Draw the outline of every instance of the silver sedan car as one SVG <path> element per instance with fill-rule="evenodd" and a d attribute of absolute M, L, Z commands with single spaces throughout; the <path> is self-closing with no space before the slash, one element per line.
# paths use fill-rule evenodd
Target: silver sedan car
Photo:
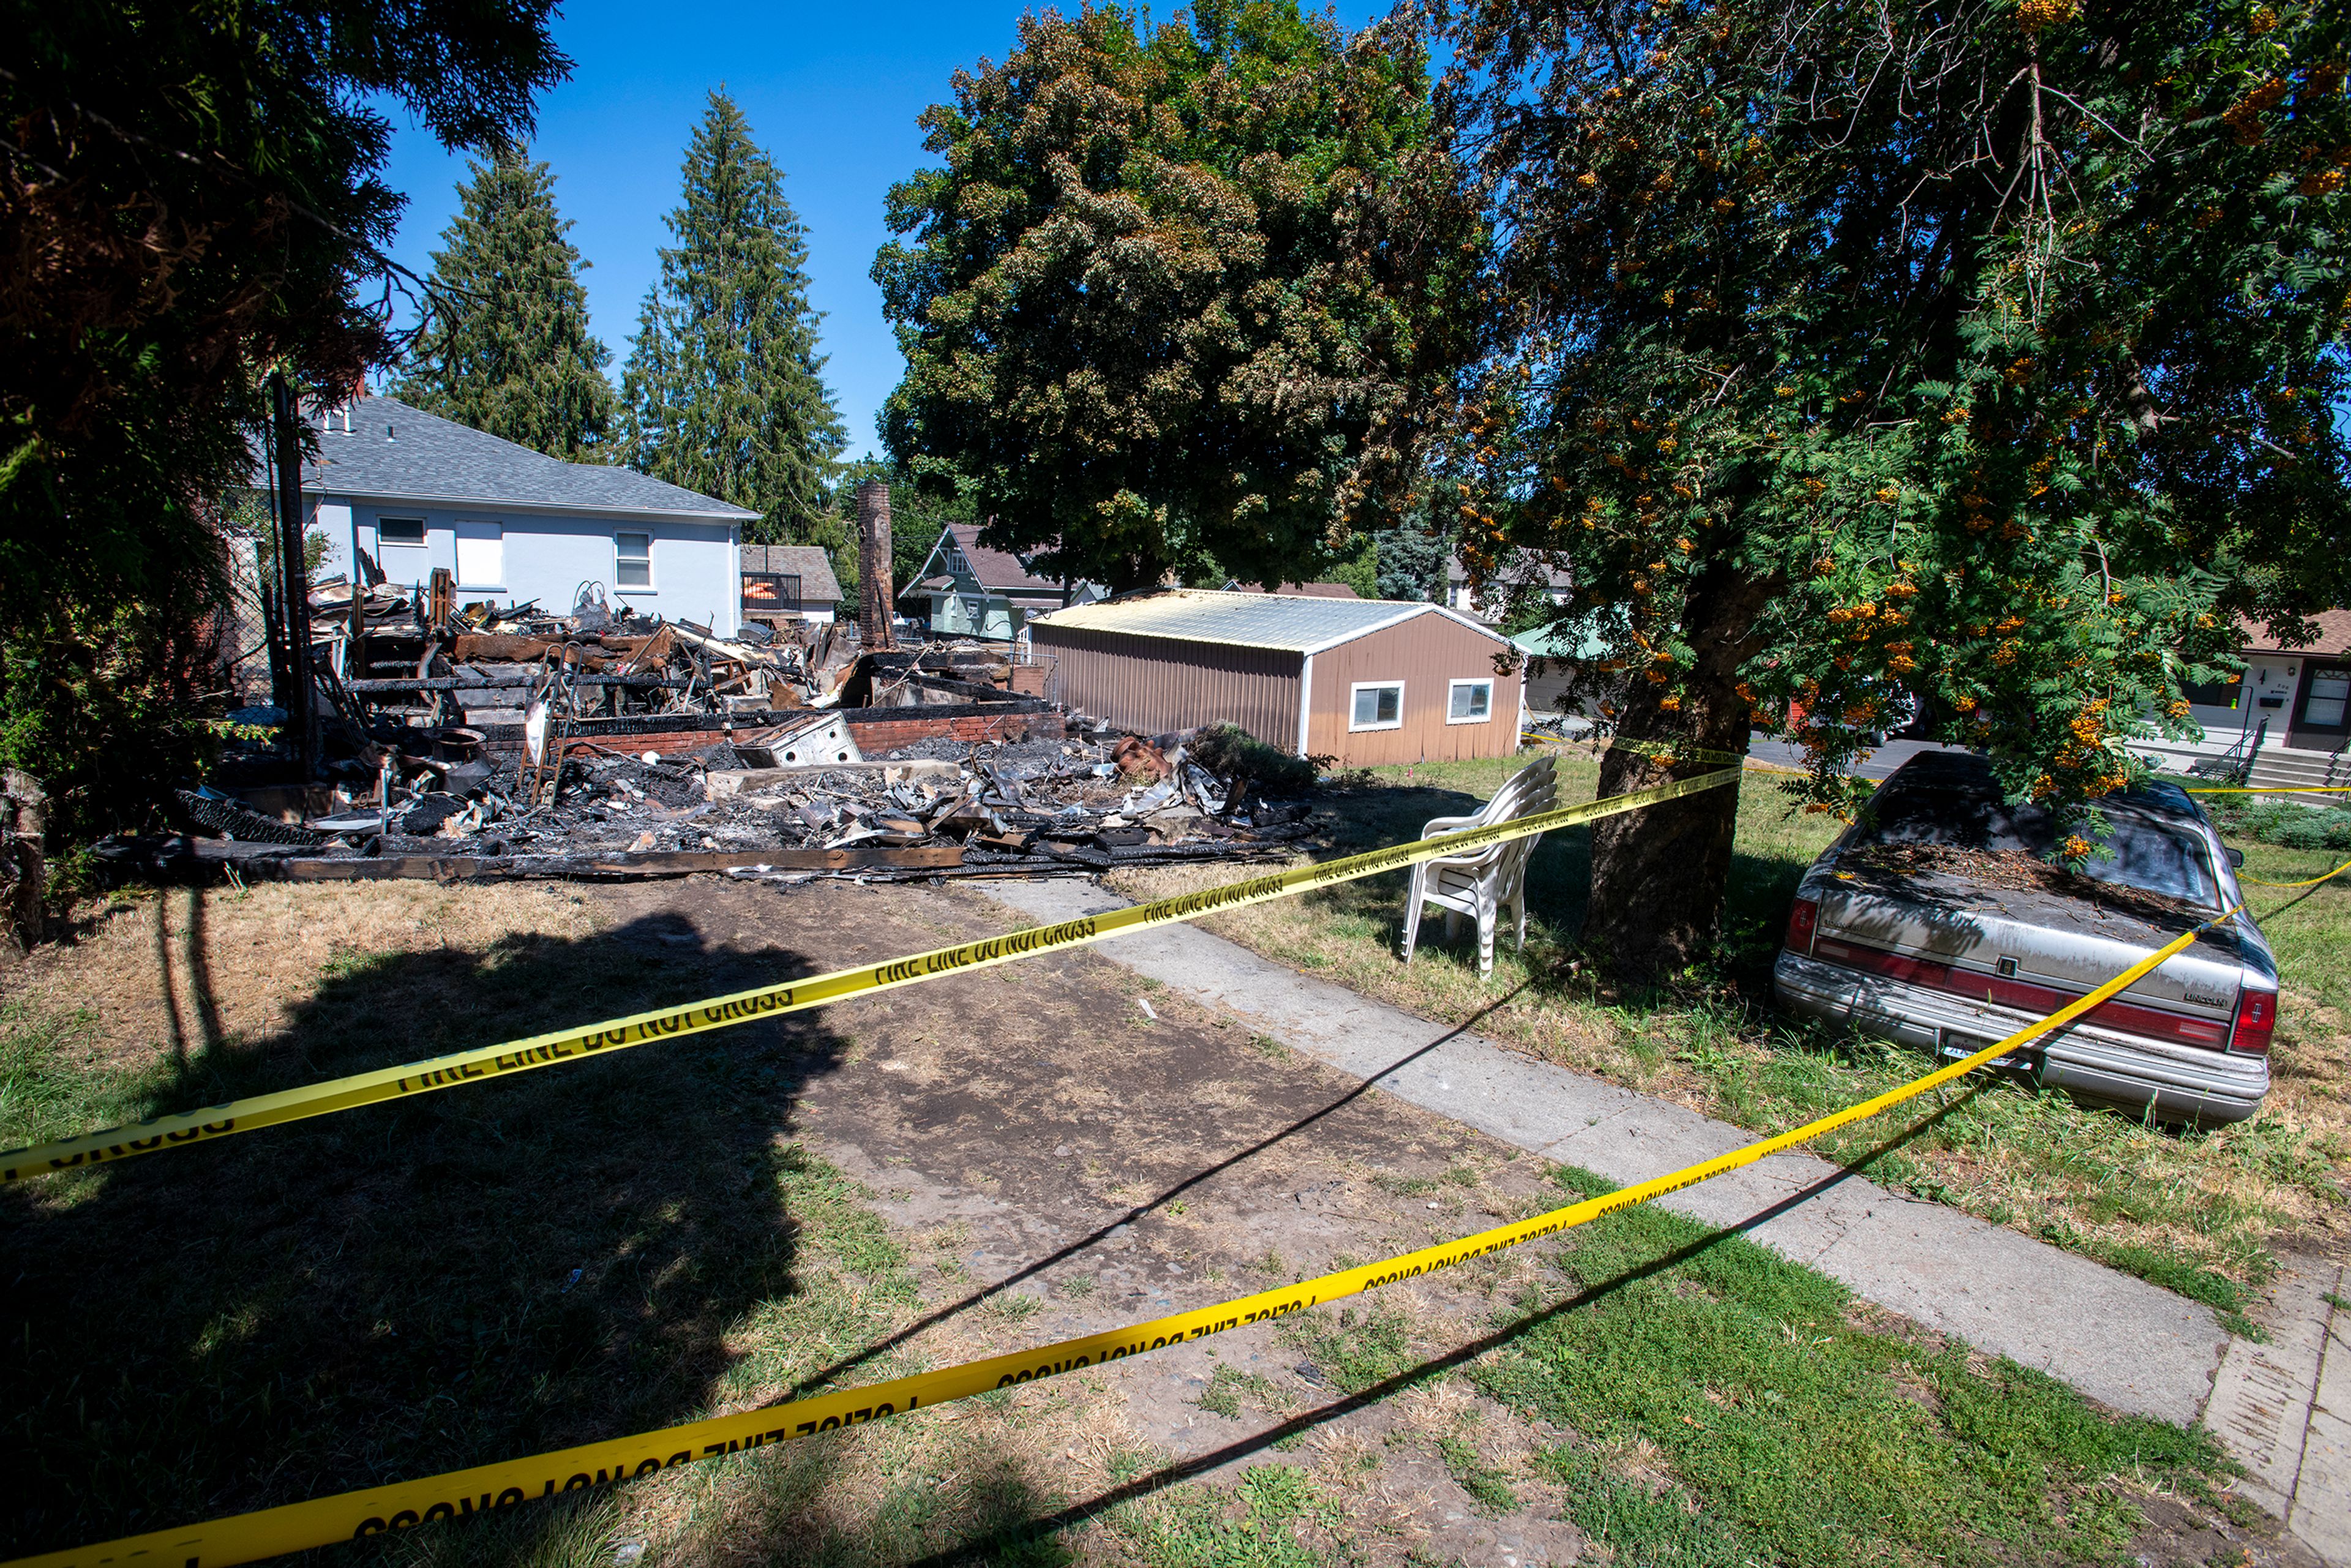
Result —
<path fill-rule="evenodd" d="M 2078 998 L 2241 899 L 2233 872 L 2241 856 L 2223 845 L 2198 804 L 2176 785 L 2157 784 L 2102 801 L 2106 829 L 2078 872 L 2048 862 L 2059 829 L 2046 810 L 2007 802 L 1986 760 L 1962 752 L 1917 755 L 1882 783 L 1859 819 L 1813 864 L 1799 885 L 1774 972 L 1774 994 L 1786 1008 L 1954 1058 L 1971 1053 Z M 2274 956 L 2252 917 L 2241 911 L 2086 1017 L 2001 1061 L 2049 1086 L 2168 1123 L 2222 1124 L 2252 1116 L 2265 1097 L 2279 988 Z"/>

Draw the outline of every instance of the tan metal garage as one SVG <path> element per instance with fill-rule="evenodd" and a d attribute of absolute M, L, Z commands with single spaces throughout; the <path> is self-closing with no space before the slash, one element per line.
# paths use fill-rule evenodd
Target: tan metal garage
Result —
<path fill-rule="evenodd" d="M 1050 695 L 1065 706 L 1146 735 L 1228 720 L 1294 754 L 1333 757 L 1343 766 L 1510 755 L 1516 748 L 1522 706 L 1519 652 L 1506 638 L 1469 618 L 1435 604 L 1173 589 L 1072 607 L 1031 621 L 1029 633 L 1036 654 L 1055 664 Z"/>

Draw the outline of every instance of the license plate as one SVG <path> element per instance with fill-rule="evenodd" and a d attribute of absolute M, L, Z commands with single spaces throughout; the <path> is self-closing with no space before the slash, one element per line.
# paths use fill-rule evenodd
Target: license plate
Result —
<path fill-rule="evenodd" d="M 1947 1030 L 1940 1034 L 1939 1055 L 1946 1060 L 1959 1060 L 1974 1054 L 1995 1042 L 1993 1038 L 1970 1035 Z M 2036 1065 L 2032 1053 L 2027 1051 L 2011 1052 L 1992 1059 L 1989 1065 L 2006 1069 L 2031 1071 Z"/>

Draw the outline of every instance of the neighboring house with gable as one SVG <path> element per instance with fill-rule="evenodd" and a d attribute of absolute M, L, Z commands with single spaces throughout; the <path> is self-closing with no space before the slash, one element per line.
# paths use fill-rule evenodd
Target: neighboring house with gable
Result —
<path fill-rule="evenodd" d="M 1069 584 L 1038 575 L 1026 557 L 980 545 L 977 525 L 945 526 L 922 566 L 898 595 L 901 611 L 926 621 L 933 637 L 965 637 L 1009 643 L 1020 634 L 1031 617 L 1071 605 L 1089 603 L 1104 597 L 1105 590 L 1083 580 Z"/>
<path fill-rule="evenodd" d="M 363 395 L 308 418 L 319 452 L 303 464 L 301 486 L 311 530 L 327 536 L 323 571 L 352 574 L 409 589 L 426 585 L 436 567 L 453 572 L 456 602 L 531 603 L 556 615 L 569 612 L 584 586 L 601 585 L 611 608 L 694 622 L 730 637 L 741 624 L 741 529 L 759 514 L 618 466 L 568 463 L 385 397 Z"/>
<path fill-rule="evenodd" d="M 1480 586 L 1473 583 L 1467 568 L 1458 554 L 1447 558 L 1444 606 L 1491 624 L 1499 622 L 1507 614 L 1511 596 L 1523 585 L 1541 582 L 1542 593 L 1553 606 L 1565 603 L 1573 595 L 1573 580 L 1570 574 L 1523 557 L 1505 564 L 1496 578 Z"/>
<path fill-rule="evenodd" d="M 2328 754 L 2343 749 L 2351 738 L 2351 609 L 2323 610 L 2310 618 L 2317 633 L 2314 642 L 2289 648 L 2265 629 L 2239 620 L 2244 674 L 2234 681 L 2188 689 L 2192 715 L 2205 729 L 2208 742 L 2245 742 L 2265 724 L 2264 747 Z"/>

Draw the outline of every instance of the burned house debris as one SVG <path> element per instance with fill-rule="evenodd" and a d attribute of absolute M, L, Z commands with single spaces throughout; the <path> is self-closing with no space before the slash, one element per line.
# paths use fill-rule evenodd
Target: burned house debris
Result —
<path fill-rule="evenodd" d="M 736 635 L 614 605 L 590 584 L 564 608 L 461 601 L 449 573 L 437 570 L 413 590 L 336 577 L 308 588 L 307 625 L 273 638 L 274 689 L 309 700 L 234 713 L 239 733 L 205 785 L 177 795 L 177 834 L 110 845 L 110 858 L 163 875 L 233 867 L 239 875 L 313 879 L 663 876 L 706 870 L 789 883 L 824 874 L 896 879 L 1102 872 L 1115 865 L 1277 855 L 1306 831 L 1304 804 L 1265 798 L 1263 779 L 1189 733 L 1150 740 L 1067 719 L 1039 697 L 1039 671 L 1000 643 L 869 648 L 855 622 L 746 621 Z"/>

